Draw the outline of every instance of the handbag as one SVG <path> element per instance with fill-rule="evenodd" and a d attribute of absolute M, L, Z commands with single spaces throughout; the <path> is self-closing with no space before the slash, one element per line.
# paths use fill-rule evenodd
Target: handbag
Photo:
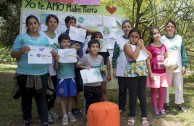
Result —
<path fill-rule="evenodd" d="M 12 96 L 16 101 L 21 95 L 21 91 L 18 84 L 17 80 L 17 76 L 15 75 L 13 78 L 13 85 Z"/>

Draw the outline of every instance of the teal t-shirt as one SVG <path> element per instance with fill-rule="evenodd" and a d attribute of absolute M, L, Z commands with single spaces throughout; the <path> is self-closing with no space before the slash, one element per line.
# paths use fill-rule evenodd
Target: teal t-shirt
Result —
<path fill-rule="evenodd" d="M 25 54 L 21 54 L 20 57 L 19 61 L 17 63 L 16 73 L 20 74 L 35 75 L 43 75 L 47 73 L 48 73 L 47 68 L 47 64 L 28 64 L 28 55 L 27 53 Z M 40 34 L 38 37 L 32 37 L 27 33 L 23 33 L 25 34 L 18 35 L 15 40 L 12 47 L 11 51 L 17 51 L 21 49 L 22 47 L 27 46 L 49 46 L 49 42 L 47 38 Z"/>
<path fill-rule="evenodd" d="M 60 79 L 74 78 L 75 76 L 75 71 L 74 73 L 75 65 L 74 63 L 59 63 L 59 68 L 57 72 L 57 78 Z"/>

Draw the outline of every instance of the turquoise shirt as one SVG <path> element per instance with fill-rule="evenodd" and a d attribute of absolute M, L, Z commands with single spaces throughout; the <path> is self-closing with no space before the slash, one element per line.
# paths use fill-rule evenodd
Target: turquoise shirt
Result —
<path fill-rule="evenodd" d="M 28 64 L 28 55 L 27 53 L 25 54 L 21 54 L 18 62 L 17 63 L 16 73 L 20 74 L 33 75 L 43 75 L 47 73 L 47 64 Z M 49 46 L 49 42 L 47 38 L 40 34 L 38 37 L 32 37 L 27 33 L 23 33 L 25 34 L 18 35 L 15 40 L 12 47 L 11 51 L 17 51 L 21 49 L 22 47 L 27 46 Z"/>
<path fill-rule="evenodd" d="M 59 66 L 59 70 L 58 68 L 57 75 L 58 79 L 62 79 L 73 78 L 75 77 L 75 71 L 74 73 L 75 65 L 74 63 L 60 63 L 58 64 Z"/>

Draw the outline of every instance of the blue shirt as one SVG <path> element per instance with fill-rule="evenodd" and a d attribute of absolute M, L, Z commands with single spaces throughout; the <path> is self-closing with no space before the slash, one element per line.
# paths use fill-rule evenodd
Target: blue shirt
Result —
<path fill-rule="evenodd" d="M 84 43 L 77 41 L 71 40 L 71 46 L 77 43 L 80 43 L 81 45 L 81 46 L 80 50 L 77 51 L 77 55 L 81 58 L 83 55 L 83 51 Z M 60 34 L 63 35 L 69 35 L 69 30 L 67 29 L 64 33 Z"/>
<path fill-rule="evenodd" d="M 47 73 L 47 64 L 28 64 L 28 55 L 27 53 L 25 54 L 21 54 L 18 62 L 17 63 L 16 73 L 20 74 L 35 75 L 43 75 Z M 22 47 L 27 46 L 49 46 L 49 42 L 47 38 L 40 34 L 38 37 L 32 37 L 27 33 L 23 33 L 25 34 L 18 35 L 15 40 L 12 47 L 11 51 L 17 51 L 21 49 Z"/>

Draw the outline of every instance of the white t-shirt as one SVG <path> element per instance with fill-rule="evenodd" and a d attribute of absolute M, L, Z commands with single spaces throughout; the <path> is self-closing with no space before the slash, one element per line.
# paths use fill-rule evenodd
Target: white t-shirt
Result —
<path fill-rule="evenodd" d="M 58 46 L 58 40 L 59 34 L 58 36 L 57 32 L 55 38 L 51 38 L 48 36 L 47 35 L 45 32 L 41 32 L 42 35 L 48 38 L 48 39 L 50 46 L 54 48 L 55 50 Z M 54 69 L 54 59 L 51 65 L 50 63 L 48 66 L 48 71 L 50 75 L 51 76 L 55 76 L 56 75 L 56 71 Z"/>

